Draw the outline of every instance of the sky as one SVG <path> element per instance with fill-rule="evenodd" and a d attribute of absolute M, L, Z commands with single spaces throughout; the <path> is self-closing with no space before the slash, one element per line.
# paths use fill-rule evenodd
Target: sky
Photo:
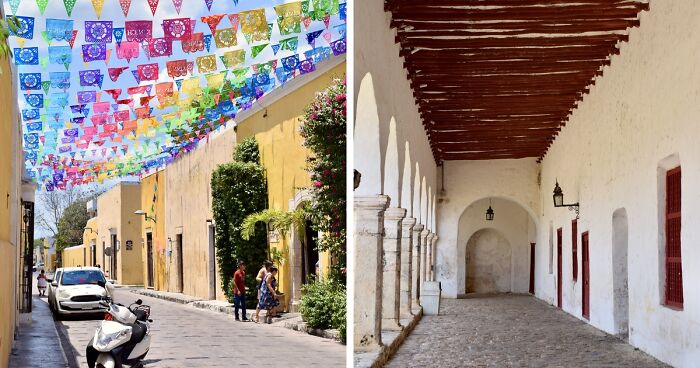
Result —
<path fill-rule="evenodd" d="M 147 0 L 133 0 L 126 19 L 118 0 L 105 0 L 100 19 L 96 14 L 91 0 L 77 0 L 71 16 L 67 16 L 63 0 L 49 0 L 43 15 L 39 11 L 37 0 L 21 0 L 15 15 L 35 17 L 34 36 L 32 40 L 20 40 L 16 37 L 10 37 L 10 47 L 15 48 L 39 47 L 39 57 L 48 57 L 48 44 L 42 37 L 47 18 L 73 20 L 73 29 L 79 30 L 71 53 L 72 61 L 67 68 L 59 64 L 17 66 L 17 73 L 41 73 L 44 81 L 49 80 L 49 72 L 71 72 L 71 85 L 68 91 L 68 105 L 77 105 L 77 91 L 102 91 L 119 88 L 123 89 L 119 99 L 131 98 L 126 89 L 133 86 L 173 81 L 167 74 L 166 61 L 184 59 L 194 62 L 197 57 L 216 53 L 218 72 L 226 69 L 219 58 L 224 52 L 242 49 L 246 50 L 246 66 L 284 58 L 296 54 L 303 60 L 304 52 L 313 49 L 306 39 L 306 33 L 322 30 L 332 42 L 343 37 L 342 28 L 344 21 L 337 15 L 332 16 L 328 27 L 321 21 L 313 21 L 307 29 L 302 23 L 301 33 L 281 36 L 276 21 L 276 14 L 272 6 L 291 2 L 276 0 L 240 0 L 237 5 L 231 0 L 214 0 L 210 12 L 206 6 L 204 0 L 183 0 L 181 11 L 177 13 L 172 0 L 161 0 L 153 17 Z M 171 56 L 153 58 L 149 59 L 141 48 L 138 58 L 128 61 L 117 57 L 115 39 L 108 45 L 113 50 L 107 64 L 103 61 L 92 61 L 87 65 L 83 62 L 82 45 L 88 44 L 85 37 L 84 21 L 111 20 L 114 28 L 123 28 L 125 21 L 142 20 L 153 20 L 153 38 L 159 38 L 165 36 L 161 24 L 164 19 L 179 18 L 197 19 L 193 33 L 212 34 L 209 26 L 201 20 L 201 16 L 220 14 L 234 14 L 262 7 L 266 8 L 267 23 L 275 23 L 269 45 L 279 44 L 279 39 L 299 35 L 298 48 L 296 52 L 281 49 L 276 53 L 270 45 L 254 58 L 251 58 L 250 46 L 263 44 L 268 41 L 247 42 L 239 24 L 237 35 L 237 45 L 229 48 L 217 49 L 213 40 L 210 52 L 204 51 L 193 54 L 186 54 L 182 50 L 180 41 L 173 41 Z M 65 131 L 45 123 L 39 135 L 57 134 L 59 146 L 71 147 L 72 154 L 55 152 L 63 157 L 85 160 L 120 160 L 123 155 L 120 148 L 114 153 L 110 147 L 128 145 L 128 154 L 146 146 L 146 142 L 160 141 L 162 146 L 168 140 L 169 134 L 161 131 L 154 137 L 141 137 L 133 141 L 111 142 L 107 139 L 104 145 L 98 147 L 92 142 L 86 150 L 79 150 L 71 143 L 60 143 Z M 138 84 L 131 73 L 139 64 L 159 63 L 159 79 Z M 101 69 L 104 79 L 102 87 L 81 87 L 78 76 L 80 70 Z M 114 83 L 107 73 L 107 68 L 130 67 Z M 19 103 L 20 110 L 33 108 L 26 103 L 24 93 L 20 90 Z M 216 29 L 233 27 L 229 17 L 223 17 Z M 71 113 L 70 107 L 65 107 L 63 111 L 65 120 L 70 124 L 69 118 L 83 116 Z M 98 186 L 105 189 L 114 185 L 120 179 L 109 179 Z M 329 47 L 329 42 L 320 36 L 314 45 L 318 47 Z M 164 110 L 154 109 L 153 116 L 176 111 L 175 106 Z M 52 87 L 44 97 L 45 99 L 65 91 Z M 108 93 L 103 92 L 100 100 L 111 104 L 115 102 Z M 206 86 L 206 80 L 198 71 L 195 63 L 193 76 L 200 76 L 201 85 Z M 12 14 L 10 3 L 6 0 L 2 2 L 6 14 Z M 67 46 L 69 42 L 52 40 L 50 46 Z M 51 180 L 50 171 L 46 169 L 41 172 Z M 155 97 L 148 105 L 155 107 L 158 103 Z M 44 90 L 33 90 L 31 94 L 43 94 Z M 37 228 L 37 237 L 47 234 Z M 118 110 L 128 110 L 127 105 L 121 105 Z M 77 123 L 62 128 L 78 128 Z M 275 87 L 280 88 L 280 82 L 275 79 Z M 42 211 L 41 203 L 37 203 L 37 210 Z M 84 131 L 80 126 L 78 134 L 83 135 Z M 86 116 L 86 123 L 94 112 Z M 101 154 L 102 148 L 107 152 L 105 156 Z M 130 118 L 135 119 L 133 109 Z M 46 108 L 39 110 L 45 115 Z M 155 87 L 150 94 L 155 96 Z M 134 95 L 135 101 L 141 95 Z"/>
<path fill-rule="evenodd" d="M 246 66 L 277 60 L 279 65 L 282 58 L 296 54 L 303 60 L 305 52 L 313 48 L 306 40 L 306 33 L 321 30 L 332 42 L 342 37 L 340 26 L 345 23 L 336 15 L 331 16 L 328 28 L 322 21 L 313 21 L 308 28 L 301 26 L 301 33 L 281 36 L 276 23 L 276 14 L 272 6 L 289 3 L 285 1 L 266 0 L 262 1 L 240 0 L 236 6 L 232 0 L 213 0 L 211 11 L 207 9 L 204 0 L 184 0 L 180 14 L 176 12 L 173 0 L 161 0 L 153 17 L 147 0 L 133 0 L 126 19 L 117 0 L 106 0 L 99 20 L 90 0 L 78 0 L 69 18 L 62 0 L 50 0 L 43 15 L 39 13 L 37 2 L 33 0 L 22 0 L 15 15 L 35 17 L 34 36 L 33 40 L 24 40 L 24 45 L 15 37 L 10 38 L 10 47 L 39 47 L 39 57 L 48 56 L 48 45 L 41 35 L 45 29 L 46 19 L 70 19 L 78 33 L 71 53 L 72 61 L 67 70 L 71 73 L 71 85 L 68 91 L 68 105 L 78 104 L 76 96 L 78 91 L 102 91 L 121 88 L 122 92 L 118 99 L 128 99 L 127 88 L 139 85 L 131 73 L 138 65 L 158 62 L 160 78 L 156 81 L 140 82 L 142 86 L 174 80 L 167 75 L 166 61 L 181 59 L 195 61 L 196 57 L 216 53 L 218 72 L 225 68 L 219 57 L 223 52 L 246 49 Z M 211 34 L 210 28 L 199 17 L 216 14 L 234 14 L 266 6 L 266 21 L 274 25 L 269 45 L 279 44 L 279 39 L 299 35 L 299 46 L 296 52 L 280 49 L 277 54 L 270 45 L 252 59 L 249 47 L 266 43 L 269 41 L 247 42 L 239 24 L 237 36 L 238 44 L 229 48 L 217 49 L 213 40 L 210 52 L 204 51 L 194 54 L 187 54 L 182 51 L 180 41 L 174 41 L 172 46 L 173 52 L 171 56 L 153 58 L 149 59 L 142 48 L 138 57 L 129 61 L 117 57 L 115 40 L 107 46 L 113 50 L 107 64 L 103 61 L 93 61 L 86 65 L 83 61 L 82 46 L 86 44 L 84 21 L 111 20 L 114 28 L 124 28 L 124 21 L 143 20 L 153 20 L 153 38 L 161 38 L 164 34 L 161 25 L 164 19 L 179 18 L 197 19 L 193 33 Z M 71 143 L 61 143 L 67 128 L 77 128 L 78 124 L 71 124 L 69 118 L 83 116 L 72 112 L 69 106 L 63 109 L 65 125 L 62 130 L 48 117 L 39 136 L 57 134 L 58 147 L 71 148 L 70 152 L 51 152 L 50 148 L 38 152 L 39 160 L 47 154 L 54 153 L 60 156 L 89 161 L 121 160 L 124 155 L 122 149 L 126 144 L 128 155 L 140 150 L 146 155 L 168 144 L 169 133 L 159 132 L 154 136 L 140 136 L 135 140 L 123 139 L 120 143 L 108 140 L 101 146 L 93 143 L 86 149 L 80 149 Z M 65 65 L 48 63 L 45 67 L 41 65 L 18 65 L 18 73 L 41 73 L 44 81 L 48 80 L 50 72 L 66 72 Z M 104 79 L 101 89 L 97 87 L 81 87 L 78 76 L 80 70 L 101 69 Z M 107 75 L 107 67 L 130 67 L 114 83 Z M 233 23 L 225 16 L 216 29 L 230 28 Z M 170 107 L 163 110 L 154 109 L 153 116 L 176 111 L 177 107 Z M 21 93 L 19 97 L 20 109 L 32 109 L 25 100 L 25 96 Z M 328 47 L 328 41 L 320 36 L 315 43 L 315 47 Z M 52 170 L 46 169 L 33 174 L 46 177 L 51 181 Z M 193 76 L 200 77 L 201 86 L 206 86 L 206 79 L 201 76 L 195 63 Z M 109 94 L 102 92 L 101 102 L 116 103 Z M 65 91 L 56 88 L 51 88 L 44 99 Z M 51 46 L 66 46 L 69 42 L 52 40 Z M 3 1 L 6 14 L 12 13 L 9 1 Z M 91 126 L 89 118 L 96 114 L 92 108 L 85 120 L 87 126 Z M 158 103 L 155 98 L 148 104 L 154 108 Z M 118 110 L 130 110 L 126 105 L 119 105 Z M 276 89 L 281 84 L 273 78 Z M 43 94 L 42 89 L 30 93 Z M 131 96 L 136 100 L 144 94 Z M 84 130 L 80 127 L 78 135 L 84 134 Z M 132 109 L 130 119 L 136 119 Z M 155 87 L 150 93 L 155 96 Z M 254 75 L 252 69 L 247 76 Z M 46 109 L 42 109 L 40 113 L 45 114 Z M 113 107 L 108 113 L 114 113 Z M 137 101 L 134 107 L 140 106 Z"/>

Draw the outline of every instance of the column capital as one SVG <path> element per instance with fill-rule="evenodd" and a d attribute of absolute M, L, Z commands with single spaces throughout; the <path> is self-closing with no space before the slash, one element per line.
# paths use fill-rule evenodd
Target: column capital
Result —
<path fill-rule="evenodd" d="M 420 233 L 424 229 L 424 225 L 418 223 L 413 226 L 413 231 L 416 232 Z"/>
<path fill-rule="evenodd" d="M 436 236 L 437 235 L 432 232 L 429 232 L 427 236 L 427 238 L 428 242 L 432 242 L 433 240 Z"/>
<path fill-rule="evenodd" d="M 385 195 L 376 195 L 372 196 L 355 196 L 353 200 L 354 202 L 354 206 L 359 208 L 363 210 L 371 210 L 381 211 L 385 210 L 388 206 L 390 201 L 389 197 Z"/>
<path fill-rule="evenodd" d="M 424 228 L 421 232 L 421 238 L 427 238 L 427 237 L 430 233 L 430 231 L 429 230 Z"/>
<path fill-rule="evenodd" d="M 385 210 L 384 215 L 385 219 L 390 220 L 399 220 L 404 219 L 404 218 L 406 214 L 406 209 L 394 207 L 390 207 Z"/>
<path fill-rule="evenodd" d="M 412 230 L 416 223 L 416 219 L 412 217 L 405 217 L 402 222 L 402 227 L 403 229 L 408 231 Z"/>

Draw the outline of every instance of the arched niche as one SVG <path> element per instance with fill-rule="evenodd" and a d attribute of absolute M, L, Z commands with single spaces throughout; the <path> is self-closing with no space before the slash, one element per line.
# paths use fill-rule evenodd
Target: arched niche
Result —
<path fill-rule="evenodd" d="M 494 275 L 500 275 L 491 292 L 504 292 L 525 293 L 529 292 L 530 266 L 530 244 L 536 241 L 537 232 L 535 219 L 531 212 L 517 202 L 506 198 L 497 197 L 493 198 L 483 198 L 474 202 L 465 209 L 459 219 L 458 238 L 456 253 L 457 265 L 457 289 L 459 294 L 468 292 L 467 279 L 486 280 L 494 277 L 483 274 L 469 275 L 469 270 L 467 256 L 472 255 L 480 266 L 473 269 L 481 274 L 489 267 Z M 495 213 L 493 221 L 486 220 L 486 211 L 490 205 Z M 483 286 L 474 290 L 478 292 L 486 292 L 488 288 Z M 489 250 L 488 243 L 497 248 Z M 482 231 L 489 228 L 489 232 Z"/>

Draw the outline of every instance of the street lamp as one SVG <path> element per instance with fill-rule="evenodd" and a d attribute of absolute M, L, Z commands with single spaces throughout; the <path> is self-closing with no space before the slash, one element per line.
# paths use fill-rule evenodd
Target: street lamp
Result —
<path fill-rule="evenodd" d="M 571 210 L 574 210 L 576 213 L 576 218 L 579 219 L 579 203 L 569 204 L 564 204 L 563 195 L 563 191 L 559 185 L 557 179 L 555 186 L 553 194 L 554 208 L 563 207 L 567 207 Z"/>
<path fill-rule="evenodd" d="M 493 221 L 494 219 L 494 210 L 492 209 L 491 202 L 491 198 L 489 207 L 486 211 L 486 220 L 489 221 Z"/>
<path fill-rule="evenodd" d="M 155 223 L 157 218 L 149 216 L 145 211 L 141 210 L 138 210 L 133 213 L 137 215 L 142 215 L 144 216 L 146 221 L 151 220 Z"/>

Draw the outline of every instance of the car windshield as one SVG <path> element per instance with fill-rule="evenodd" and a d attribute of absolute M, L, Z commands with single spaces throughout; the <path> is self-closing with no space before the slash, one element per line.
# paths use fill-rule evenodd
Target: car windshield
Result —
<path fill-rule="evenodd" d="M 67 286 L 72 285 L 96 284 L 100 281 L 105 282 L 105 279 L 102 273 L 98 270 L 77 270 L 73 271 L 64 271 L 61 280 L 61 285 Z"/>

